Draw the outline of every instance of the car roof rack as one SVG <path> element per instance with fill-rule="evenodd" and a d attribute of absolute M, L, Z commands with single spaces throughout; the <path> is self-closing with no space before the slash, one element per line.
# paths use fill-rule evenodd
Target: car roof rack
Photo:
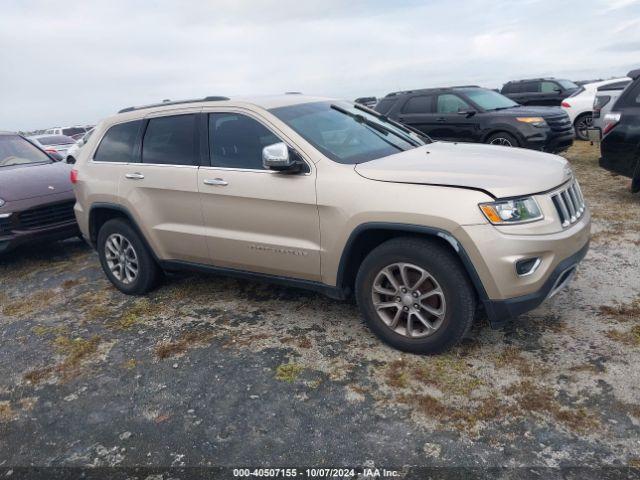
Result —
<path fill-rule="evenodd" d="M 133 106 L 124 108 L 118 111 L 118 113 L 123 113 L 145 109 L 164 106 L 171 105 L 176 105 L 189 103 L 202 102 L 218 101 L 222 101 L 231 100 L 227 97 L 223 96 L 208 96 L 201 99 L 193 99 L 173 101 L 167 99 L 159 103 L 152 104 L 141 106 Z"/>
<path fill-rule="evenodd" d="M 392 92 L 387 94 L 386 97 L 391 97 L 401 95 L 411 94 L 416 93 L 423 93 L 436 92 L 445 90 L 467 88 L 482 88 L 478 85 L 456 85 L 458 86 L 442 87 L 432 87 L 420 89 L 415 89 L 402 91 Z"/>
<path fill-rule="evenodd" d="M 527 79 L 511 80 L 506 83 L 516 83 L 530 81 L 539 81 L 550 80 L 554 80 L 557 78 L 549 76 L 551 77 L 530 78 Z"/>

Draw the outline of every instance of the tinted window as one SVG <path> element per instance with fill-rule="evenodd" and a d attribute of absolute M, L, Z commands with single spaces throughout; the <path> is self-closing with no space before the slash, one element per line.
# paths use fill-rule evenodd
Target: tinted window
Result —
<path fill-rule="evenodd" d="M 197 116 L 190 114 L 154 118 L 150 119 L 144 135 L 142 150 L 142 162 L 154 164 L 185 165 L 197 165 Z"/>
<path fill-rule="evenodd" d="M 325 156 L 339 163 L 352 164 L 362 163 L 408 150 L 424 144 L 422 140 L 407 133 L 375 116 L 362 111 L 347 103 L 339 102 L 334 105 L 330 102 L 316 102 L 272 109 L 270 111 L 304 138 Z"/>
<path fill-rule="evenodd" d="M 563 88 L 567 90 L 571 90 L 579 88 L 579 86 L 573 82 L 568 80 L 557 80 L 557 84 L 558 82 Z"/>
<path fill-rule="evenodd" d="M 17 135 L 0 135 L 0 167 L 6 166 L 46 162 L 50 163 L 51 159 L 43 152 L 28 141 Z"/>
<path fill-rule="evenodd" d="M 381 100 L 380 100 L 375 107 L 375 110 L 379 112 L 384 114 L 388 112 L 394 104 L 396 102 L 396 98 L 385 98 Z"/>
<path fill-rule="evenodd" d="M 209 133 L 211 164 L 216 167 L 250 169 L 263 169 L 262 158 L 262 148 L 282 141 L 260 123 L 253 119 L 244 115 L 227 113 L 209 114 Z"/>
<path fill-rule="evenodd" d="M 140 120 L 124 123 L 112 126 L 107 132 L 103 138 L 94 156 L 94 161 L 109 162 L 135 162 L 133 155 L 134 147 L 138 132 L 143 121 Z"/>
<path fill-rule="evenodd" d="M 428 113 L 432 112 L 432 96 L 418 96 L 412 97 L 407 101 L 403 107 L 402 112 L 405 113 L 412 114 Z"/>
<path fill-rule="evenodd" d="M 78 127 L 72 127 L 70 128 L 66 128 L 62 129 L 62 134 L 67 136 L 71 136 L 79 134 L 84 134 L 86 130 L 84 128 Z"/>
<path fill-rule="evenodd" d="M 524 93 L 540 92 L 539 91 L 540 83 L 538 82 L 523 82 L 521 83 L 520 84 L 520 88 L 519 92 Z"/>
<path fill-rule="evenodd" d="M 544 81 L 542 83 L 541 81 L 541 86 L 540 91 L 544 93 L 553 93 L 558 89 L 560 88 L 559 85 L 554 82 Z"/>
<path fill-rule="evenodd" d="M 450 94 L 444 94 L 438 96 L 437 105 L 437 113 L 457 113 L 460 109 L 464 110 L 469 108 L 469 106 L 466 102 L 456 95 Z"/>

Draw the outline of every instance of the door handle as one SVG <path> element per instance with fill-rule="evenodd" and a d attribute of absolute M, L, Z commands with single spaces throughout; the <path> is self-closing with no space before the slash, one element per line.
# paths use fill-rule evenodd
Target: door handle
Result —
<path fill-rule="evenodd" d="M 144 179 L 144 175 L 138 172 L 133 172 L 135 173 L 129 173 L 125 174 L 125 178 L 137 180 Z"/>
<path fill-rule="evenodd" d="M 202 182 L 207 185 L 216 186 L 227 186 L 228 182 L 220 178 L 217 178 L 213 179 L 206 179 Z"/>
<path fill-rule="evenodd" d="M 446 122 L 446 119 L 444 117 L 440 117 L 436 119 L 437 122 L 442 123 Z"/>

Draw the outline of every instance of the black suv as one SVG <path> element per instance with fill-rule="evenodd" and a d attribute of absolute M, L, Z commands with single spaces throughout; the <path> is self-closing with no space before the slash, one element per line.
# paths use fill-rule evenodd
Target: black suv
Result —
<path fill-rule="evenodd" d="M 626 75 L 634 80 L 618 98 L 611 111 L 604 116 L 602 132 L 600 167 L 632 179 L 631 189 L 634 193 L 640 191 L 640 69 L 631 71 Z"/>
<path fill-rule="evenodd" d="M 580 87 L 570 80 L 550 78 L 538 78 L 507 82 L 502 88 L 501 93 L 522 105 L 551 106 L 559 106 L 564 99 L 579 91 Z"/>
<path fill-rule="evenodd" d="M 380 113 L 399 121 L 425 133 L 430 137 L 439 140 L 484 143 L 521 147 L 555 153 L 566 149 L 573 143 L 574 131 L 568 115 L 559 108 L 539 107 L 523 107 L 495 91 L 474 86 L 428 89 L 390 93 L 379 101 L 374 109 Z"/>

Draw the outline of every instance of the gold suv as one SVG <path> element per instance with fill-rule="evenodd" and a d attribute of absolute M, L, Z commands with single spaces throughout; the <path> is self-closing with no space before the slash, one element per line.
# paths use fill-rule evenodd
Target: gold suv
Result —
<path fill-rule="evenodd" d="M 370 328 L 386 343 L 409 352 L 434 353 L 452 346 L 464 336 L 478 311 L 484 311 L 494 328 L 536 306 L 568 283 L 589 246 L 590 216 L 578 184 L 567 162 L 561 157 L 533 151 L 496 146 L 439 142 L 368 109 L 345 101 L 292 94 L 268 97 L 244 98 L 208 97 L 204 99 L 128 108 L 101 122 L 79 155 L 72 176 L 76 197 L 75 214 L 84 237 L 97 249 L 105 274 L 118 289 L 129 294 L 143 294 L 155 287 L 163 271 L 195 269 L 270 281 L 316 290 L 341 300 L 353 293 Z"/>

